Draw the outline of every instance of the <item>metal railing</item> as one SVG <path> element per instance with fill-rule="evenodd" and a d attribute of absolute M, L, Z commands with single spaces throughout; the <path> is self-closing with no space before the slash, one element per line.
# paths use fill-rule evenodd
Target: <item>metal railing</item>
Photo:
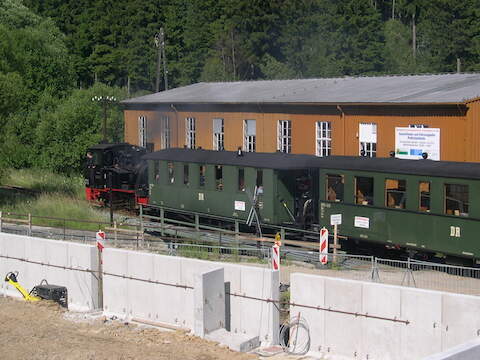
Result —
<path fill-rule="evenodd" d="M 259 264 L 267 266 L 270 266 L 270 260 L 271 252 L 270 247 L 253 248 L 243 248 L 205 245 L 181 243 L 171 242 L 164 245 L 163 249 L 157 249 L 156 252 L 172 256 L 177 256 L 194 258 L 215 261 Z"/>
<path fill-rule="evenodd" d="M 465 294 L 480 296 L 480 268 L 475 268 L 440 264 L 409 259 L 405 261 L 376 258 L 372 269 L 372 279 L 379 282 L 396 285 L 451 292 Z"/>

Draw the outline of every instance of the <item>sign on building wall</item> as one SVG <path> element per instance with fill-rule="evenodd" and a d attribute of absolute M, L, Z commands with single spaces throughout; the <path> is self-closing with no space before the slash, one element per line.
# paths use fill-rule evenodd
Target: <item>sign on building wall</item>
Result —
<path fill-rule="evenodd" d="M 435 160 L 440 160 L 440 128 L 412 128 L 396 127 L 395 142 L 395 155 L 397 158 L 408 159 L 422 159 L 422 153 L 428 153 L 428 159 Z"/>

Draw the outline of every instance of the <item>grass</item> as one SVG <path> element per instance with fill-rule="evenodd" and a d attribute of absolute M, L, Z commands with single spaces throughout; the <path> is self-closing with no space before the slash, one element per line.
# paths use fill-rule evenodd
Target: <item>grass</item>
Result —
<path fill-rule="evenodd" d="M 37 169 L 22 169 L 18 170 L 6 170 L 2 179 L 2 184 L 7 185 L 21 187 L 42 193 L 58 193 L 68 195 L 80 199 L 84 198 L 84 182 L 83 177 L 79 175 L 69 176 L 53 173 L 45 170 Z"/>
<path fill-rule="evenodd" d="M 86 223 L 81 221 L 95 221 L 104 222 L 108 221 L 107 212 L 94 208 L 85 200 L 83 180 L 81 176 L 75 176 L 69 177 L 64 175 L 56 174 L 44 170 L 32 169 L 23 170 L 7 170 L 2 180 L 2 185 L 14 186 L 32 190 L 32 192 L 23 192 L 6 188 L 0 189 L 0 211 L 18 214 L 32 214 L 32 221 L 34 225 L 58 227 L 65 227 L 70 229 L 87 230 L 98 230 L 98 223 Z M 64 220 L 46 219 L 41 217 L 59 218 Z M 17 218 L 19 216 L 11 216 Z"/>

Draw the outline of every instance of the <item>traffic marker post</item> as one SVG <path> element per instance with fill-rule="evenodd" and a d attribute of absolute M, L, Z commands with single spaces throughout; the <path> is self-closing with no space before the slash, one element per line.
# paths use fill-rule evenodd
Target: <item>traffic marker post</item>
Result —
<path fill-rule="evenodd" d="M 105 242 L 106 236 L 104 231 L 100 230 L 96 233 L 96 242 L 99 252 L 102 252 L 105 246 Z"/>
<path fill-rule="evenodd" d="M 325 266 L 328 262 L 328 231 L 324 226 L 320 231 L 320 241 L 319 258 L 320 262 Z"/>
<path fill-rule="evenodd" d="M 280 270 L 280 247 L 276 244 L 272 246 L 272 269 L 278 271 Z"/>

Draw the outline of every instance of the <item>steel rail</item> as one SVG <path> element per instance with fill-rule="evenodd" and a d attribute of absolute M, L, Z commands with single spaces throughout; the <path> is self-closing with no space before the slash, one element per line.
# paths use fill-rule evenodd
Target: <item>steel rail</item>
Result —
<path fill-rule="evenodd" d="M 24 262 L 44 266 L 62 269 L 63 270 L 70 270 L 90 273 L 94 275 L 100 272 L 97 270 L 77 268 L 40 262 L 6 255 L 0 255 L 0 258 L 2 258 Z M 194 287 L 186 285 L 169 283 L 147 279 L 138 278 L 124 275 L 110 273 L 106 272 L 102 272 L 102 275 L 105 275 L 127 279 L 162 285 L 182 288 L 187 289 L 194 289 Z"/>
<path fill-rule="evenodd" d="M 226 292 L 226 294 L 231 296 L 244 298 L 252 300 L 263 301 L 268 303 L 272 303 L 280 305 L 287 305 L 296 307 L 300 307 L 317 310 L 350 315 L 357 317 L 363 317 L 394 322 L 403 323 L 406 325 L 410 324 L 410 320 L 397 319 L 396 317 L 392 318 L 373 315 L 366 313 L 353 312 L 341 310 L 333 309 L 330 307 L 326 308 L 326 307 L 317 306 L 301 304 L 296 303 L 287 301 L 283 301 L 271 299 L 266 299 L 250 296 L 234 293 Z"/>

